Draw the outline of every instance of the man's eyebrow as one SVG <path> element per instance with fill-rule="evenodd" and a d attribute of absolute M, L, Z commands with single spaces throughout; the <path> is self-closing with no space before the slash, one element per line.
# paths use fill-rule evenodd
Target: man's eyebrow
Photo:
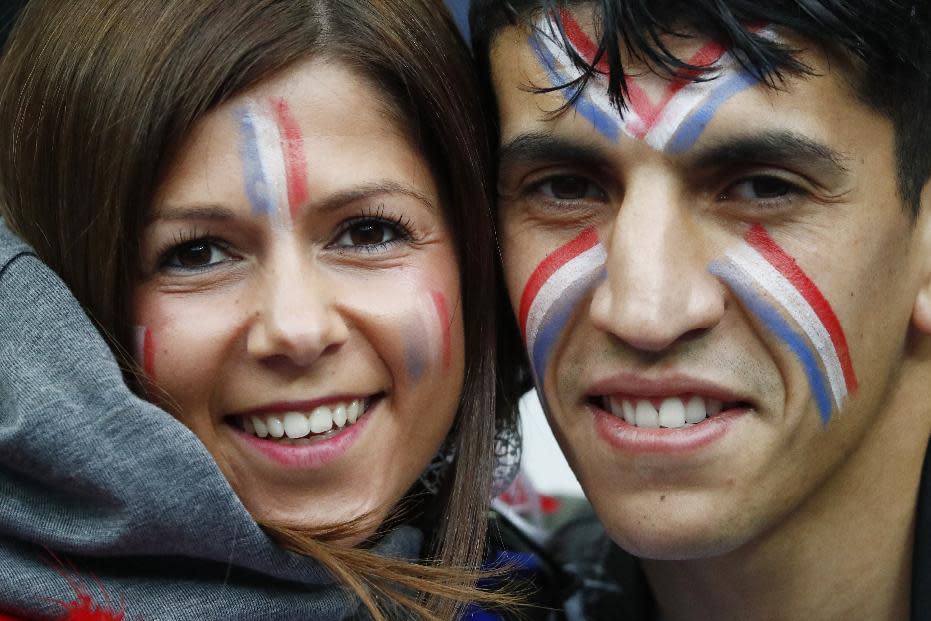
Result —
<path fill-rule="evenodd" d="M 601 167 L 610 161 L 610 156 L 605 150 L 588 142 L 578 141 L 545 132 L 533 132 L 519 135 L 500 147 L 499 152 L 499 164 L 502 177 L 506 175 L 510 168 L 526 163 L 537 162 L 550 162 L 569 161 L 580 164 Z"/>
<path fill-rule="evenodd" d="M 850 172 L 844 163 L 850 158 L 822 143 L 796 132 L 785 130 L 774 130 L 719 139 L 694 148 L 684 156 L 688 166 L 700 169 L 712 169 L 751 163 L 794 166 L 809 169 L 831 181 L 839 181 Z"/>

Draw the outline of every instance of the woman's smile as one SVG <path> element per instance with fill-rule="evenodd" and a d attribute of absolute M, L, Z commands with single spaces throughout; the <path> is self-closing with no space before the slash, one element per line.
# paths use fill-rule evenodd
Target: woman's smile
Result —
<path fill-rule="evenodd" d="M 429 168 L 370 84 L 342 65 L 317 59 L 299 65 L 209 113 L 195 129 L 163 184 L 143 237 L 141 279 L 136 289 L 135 316 L 150 395 L 197 433 L 249 510 L 260 519 L 312 526 L 352 519 L 371 510 L 382 518 L 414 482 L 446 437 L 454 419 L 463 379 L 464 353 L 456 251 Z"/>

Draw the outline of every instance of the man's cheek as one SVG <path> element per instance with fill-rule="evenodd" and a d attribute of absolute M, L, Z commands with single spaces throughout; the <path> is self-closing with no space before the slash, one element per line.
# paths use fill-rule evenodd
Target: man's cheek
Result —
<path fill-rule="evenodd" d="M 519 325 L 528 353 L 538 389 L 543 386 L 552 353 L 558 345 L 565 328 L 589 293 L 604 277 L 606 253 L 594 228 L 589 228 L 570 241 L 549 254 L 535 269 L 524 287 L 518 310 Z"/>
<path fill-rule="evenodd" d="M 723 257 L 711 263 L 709 270 L 727 285 L 744 306 L 771 335 L 792 353 L 794 358 L 805 372 L 810 392 L 826 427 L 834 412 L 841 412 L 847 397 L 857 391 L 857 380 L 842 327 L 826 298 L 793 258 L 773 240 L 762 226 L 756 224 L 747 233 L 742 241 L 728 250 Z"/>

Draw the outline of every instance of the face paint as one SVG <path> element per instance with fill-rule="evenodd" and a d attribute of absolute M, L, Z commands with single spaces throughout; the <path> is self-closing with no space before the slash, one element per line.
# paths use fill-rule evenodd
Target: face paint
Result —
<path fill-rule="evenodd" d="M 708 43 L 686 61 L 695 66 L 714 66 L 719 70 L 716 79 L 694 82 L 686 72 L 679 79 L 667 80 L 650 72 L 643 77 L 628 77 L 626 81 L 629 96 L 623 119 L 614 107 L 606 91 L 606 81 L 602 76 L 594 80 L 576 100 L 575 107 L 582 116 L 591 122 L 600 133 L 616 143 L 621 132 L 658 150 L 673 153 L 685 152 L 695 144 L 720 107 L 738 93 L 758 83 L 757 79 L 741 67 L 719 43 Z M 569 83 L 583 74 L 574 64 L 549 20 L 543 18 L 529 40 L 554 87 Z M 591 63 L 596 56 L 597 47 L 575 20 L 570 11 L 562 9 L 560 13 L 568 42 L 582 58 Z M 641 85 L 651 80 L 662 94 L 655 104 Z M 605 75 L 609 69 L 603 57 L 595 68 Z M 572 87 L 561 90 L 568 101 L 577 93 Z"/>
<path fill-rule="evenodd" d="M 410 319 L 403 327 L 403 337 L 405 341 L 405 357 L 409 376 L 415 381 L 419 380 L 431 366 L 441 363 L 445 369 L 450 363 L 450 344 L 449 319 L 445 297 L 437 291 L 431 291 L 428 296 L 422 297 L 418 302 L 416 310 L 412 313 Z"/>
<path fill-rule="evenodd" d="M 805 370 L 812 393 L 824 424 L 828 424 L 834 407 L 839 411 L 848 395 L 857 391 L 857 381 L 850 357 L 845 336 L 833 309 L 816 286 L 789 255 L 771 239 L 762 226 L 756 224 L 747 234 L 743 243 L 728 251 L 724 259 L 712 263 L 709 270 L 726 283 L 757 318 L 793 351 Z M 798 333 L 783 317 L 784 313 L 801 329 Z M 761 293 L 769 295 L 774 302 L 768 301 Z"/>
<path fill-rule="evenodd" d="M 451 362 L 451 339 L 450 328 L 451 318 L 449 314 L 445 296 L 440 291 L 432 291 L 431 296 L 433 301 L 441 336 L 440 346 L 443 368 L 448 369 Z"/>
<path fill-rule="evenodd" d="M 308 197 L 306 163 L 303 148 L 303 137 L 299 126 L 291 114 L 287 102 L 281 99 L 272 99 L 267 110 L 254 101 L 238 110 L 240 133 L 240 155 L 242 160 L 246 194 L 255 214 L 294 219 L 297 213 Z"/>
<path fill-rule="evenodd" d="M 539 265 L 529 279 L 522 295 L 518 314 L 521 332 L 526 344 L 538 383 L 542 383 L 550 356 L 562 332 L 587 293 L 604 277 L 606 254 L 594 228 L 589 228 L 572 240 L 547 256 Z"/>
<path fill-rule="evenodd" d="M 135 332 L 135 359 L 141 366 L 144 374 L 147 379 L 151 381 L 155 381 L 155 340 L 152 332 L 149 328 L 142 326 L 136 326 L 134 330 Z"/>

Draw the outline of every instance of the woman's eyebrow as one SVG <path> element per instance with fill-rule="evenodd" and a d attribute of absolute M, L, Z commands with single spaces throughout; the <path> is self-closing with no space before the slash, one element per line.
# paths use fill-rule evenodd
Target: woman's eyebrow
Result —
<path fill-rule="evenodd" d="M 153 209 L 147 221 L 151 223 L 155 221 L 201 220 L 206 221 L 226 221 L 235 219 L 238 215 L 231 209 L 222 205 L 212 204 L 197 204 L 185 205 L 159 204 Z"/>
<path fill-rule="evenodd" d="M 318 201 L 311 199 L 309 209 L 325 212 L 337 210 L 351 203 L 369 200 L 386 195 L 400 195 L 412 198 L 421 203 L 430 210 L 436 212 L 439 208 L 436 203 L 423 193 L 412 186 L 399 183 L 395 181 L 384 180 L 367 183 L 331 193 Z"/>

